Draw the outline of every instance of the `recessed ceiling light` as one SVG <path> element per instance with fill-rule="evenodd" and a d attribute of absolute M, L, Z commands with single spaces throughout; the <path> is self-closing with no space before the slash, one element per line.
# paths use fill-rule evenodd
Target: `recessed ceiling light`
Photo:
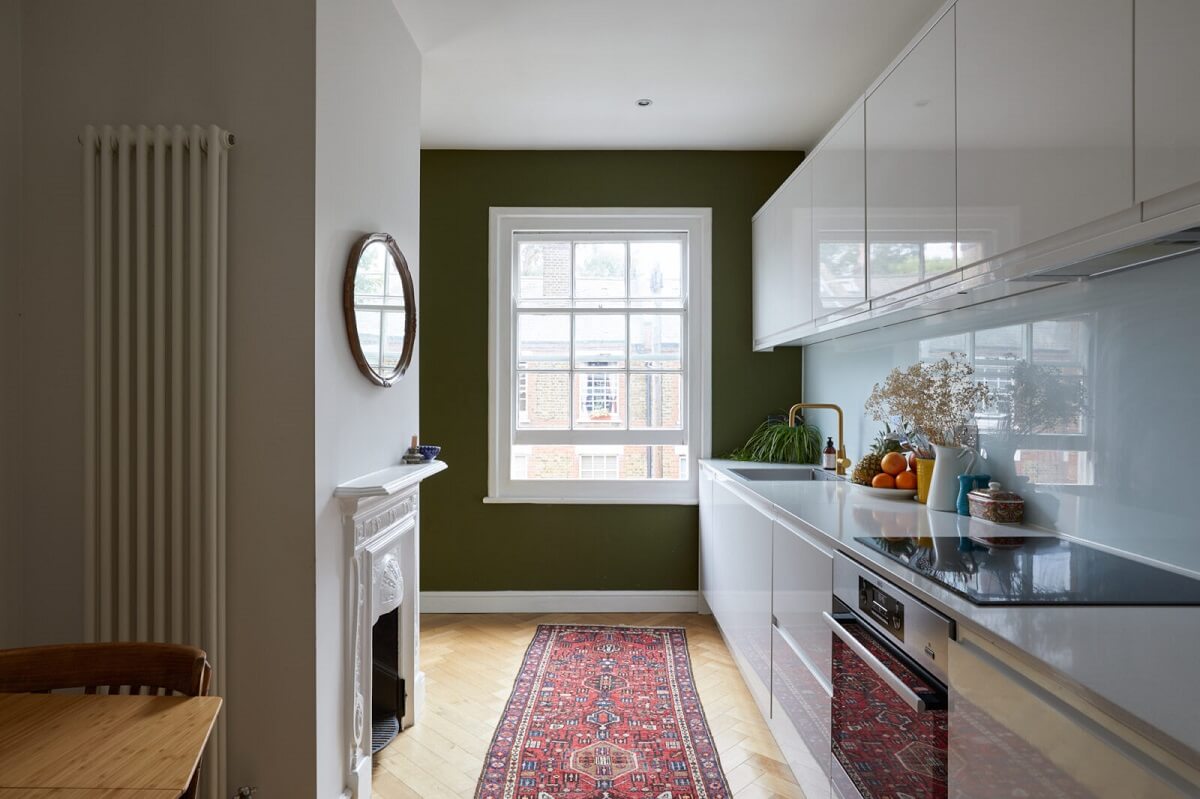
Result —
<path fill-rule="evenodd" d="M 653 101 L 648 98 L 641 98 L 636 101 L 636 105 L 640 107 L 647 107 L 651 105 Z"/>

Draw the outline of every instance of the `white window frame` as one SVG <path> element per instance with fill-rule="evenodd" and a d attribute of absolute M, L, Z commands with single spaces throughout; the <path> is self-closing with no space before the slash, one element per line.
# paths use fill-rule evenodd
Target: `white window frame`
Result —
<path fill-rule="evenodd" d="M 711 455 L 711 208 L 502 208 L 492 207 L 489 222 L 489 405 L 488 434 L 489 448 L 488 503 L 679 504 L 698 504 L 698 461 Z M 581 234 L 590 233 L 670 233 L 686 235 L 685 268 L 687 359 L 684 364 L 686 401 L 684 430 L 615 430 L 545 431 L 546 442 L 582 445 L 672 445 L 688 447 L 688 480 L 511 480 L 509 474 L 512 450 L 516 440 L 516 370 L 514 361 L 513 237 L 514 233 Z M 528 442 L 541 437 L 522 430 L 522 440 Z"/>

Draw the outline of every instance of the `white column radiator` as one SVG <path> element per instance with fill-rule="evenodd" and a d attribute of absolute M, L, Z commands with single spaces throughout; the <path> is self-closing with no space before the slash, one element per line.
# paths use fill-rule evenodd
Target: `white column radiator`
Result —
<path fill-rule="evenodd" d="M 184 643 L 204 648 L 213 667 L 213 693 L 222 694 L 225 672 L 225 462 L 227 165 L 233 135 L 215 126 L 160 126 L 88 126 L 83 130 L 85 458 L 85 591 L 87 636 L 96 641 L 140 640 Z M 207 751 L 202 791 L 212 799 L 224 794 L 224 712 Z"/>

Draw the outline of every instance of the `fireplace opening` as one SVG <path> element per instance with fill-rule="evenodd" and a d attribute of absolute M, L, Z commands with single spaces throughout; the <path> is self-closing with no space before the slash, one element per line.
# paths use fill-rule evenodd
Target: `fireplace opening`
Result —
<path fill-rule="evenodd" d="M 392 741 L 400 731 L 405 698 L 405 683 L 399 672 L 399 638 L 400 630 L 399 607 L 382 615 L 374 624 L 372 630 L 372 754 L 376 753 Z"/>

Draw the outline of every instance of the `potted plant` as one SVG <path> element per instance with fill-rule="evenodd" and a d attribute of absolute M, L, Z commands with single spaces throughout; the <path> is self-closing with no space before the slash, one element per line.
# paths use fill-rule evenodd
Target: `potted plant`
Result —
<path fill-rule="evenodd" d="M 975 461 L 975 453 L 970 449 L 972 422 L 977 410 L 990 402 L 991 393 L 987 386 L 975 380 L 973 367 L 962 353 L 951 353 L 948 357 L 932 362 L 919 362 L 908 367 L 893 369 L 882 384 L 875 384 L 865 406 L 867 412 L 877 421 L 898 421 L 897 428 L 910 430 L 907 443 L 918 457 L 918 499 L 925 495 L 928 505 L 935 510 L 954 511 L 958 492 L 957 476 L 969 472 Z"/>
<path fill-rule="evenodd" d="M 821 434 L 818 428 L 807 424 L 801 416 L 794 427 L 789 427 L 786 418 L 771 416 L 756 428 L 744 445 L 736 449 L 727 456 L 729 460 L 774 463 L 814 464 L 819 461 L 821 450 Z"/>

